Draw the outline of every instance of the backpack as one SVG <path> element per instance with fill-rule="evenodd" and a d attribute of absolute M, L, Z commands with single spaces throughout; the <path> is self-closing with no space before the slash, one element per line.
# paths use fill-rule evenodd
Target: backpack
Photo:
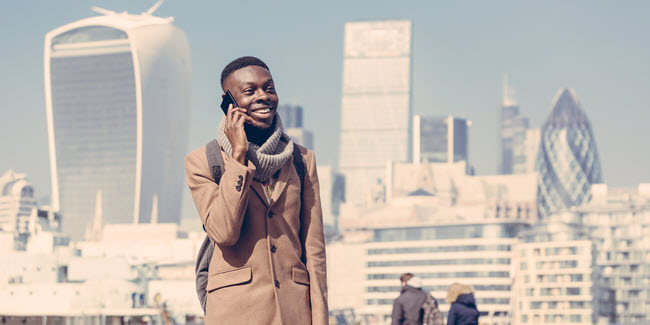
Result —
<path fill-rule="evenodd" d="M 442 314 L 439 310 L 437 300 L 429 293 L 425 292 L 426 296 L 425 300 L 422 306 L 422 325 L 443 325 L 443 318 Z"/>
<path fill-rule="evenodd" d="M 196 284 L 196 292 L 205 315 L 207 298 L 207 288 L 209 266 L 214 250 L 214 246 L 206 233 L 204 241 L 199 249 L 195 266 Z M 221 149 L 218 142 L 215 138 L 206 145 L 206 154 L 211 174 L 214 179 L 216 184 L 219 184 L 224 171 L 225 171 L 223 159 L 221 155 Z M 294 144 L 293 157 L 293 164 L 300 179 L 301 189 L 300 197 L 302 206 L 304 180 L 306 172 L 306 164 L 298 146 Z M 205 226 L 203 228 L 205 232 Z"/>

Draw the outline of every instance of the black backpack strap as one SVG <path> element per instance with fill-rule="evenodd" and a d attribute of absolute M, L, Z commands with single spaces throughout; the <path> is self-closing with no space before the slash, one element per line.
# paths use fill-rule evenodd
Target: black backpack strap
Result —
<path fill-rule="evenodd" d="M 225 171 L 223 159 L 221 154 L 221 150 L 218 140 L 214 139 L 206 145 L 206 154 L 211 174 L 217 184 L 219 184 L 224 171 Z"/>
<path fill-rule="evenodd" d="M 298 146 L 294 142 L 293 151 L 293 163 L 297 173 L 300 179 L 301 185 L 301 203 L 302 201 L 302 196 L 306 171 L 306 164 L 304 160 L 304 158 Z"/>
<path fill-rule="evenodd" d="M 300 197 L 300 205 L 301 203 L 300 212 L 300 220 L 302 220 L 303 197 L 305 180 L 307 170 L 306 167 L 306 163 L 302 154 L 299 147 L 294 142 L 293 157 L 293 163 L 297 173 L 300 179 L 301 186 Z M 301 256 L 301 260 L 306 264 L 306 251 L 303 249 Z M 302 234 L 303 228 L 301 223 L 300 234 Z"/>

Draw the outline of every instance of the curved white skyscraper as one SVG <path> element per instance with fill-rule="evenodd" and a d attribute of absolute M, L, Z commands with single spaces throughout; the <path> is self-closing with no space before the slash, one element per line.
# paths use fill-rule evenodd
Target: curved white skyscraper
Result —
<path fill-rule="evenodd" d="M 553 104 L 552 110 L 541 131 L 541 139 L 537 164 L 539 175 L 539 202 L 540 216 L 545 216 L 551 213 L 582 204 L 589 200 L 591 185 L 603 182 L 602 172 L 595 140 L 591 126 L 585 113 L 579 103 L 576 95 L 572 89 L 567 88 L 560 90 Z"/>
<path fill-rule="evenodd" d="M 181 196 L 184 179 L 183 161 L 188 141 L 191 85 L 191 66 L 189 46 L 184 32 L 172 24 L 173 18 L 153 17 L 150 12 L 136 15 L 97 9 L 105 15 L 84 19 L 65 25 L 47 33 L 45 40 L 45 84 L 53 208 L 60 210 L 63 216 L 63 231 L 69 233 L 73 239 L 79 239 L 92 220 L 99 191 L 104 223 L 145 223 L 150 221 L 152 210 L 157 210 L 159 222 L 178 222 L 180 218 Z"/>

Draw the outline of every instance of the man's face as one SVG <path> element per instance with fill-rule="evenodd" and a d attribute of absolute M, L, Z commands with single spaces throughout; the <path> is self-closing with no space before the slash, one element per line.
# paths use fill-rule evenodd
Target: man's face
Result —
<path fill-rule="evenodd" d="M 223 87 L 230 91 L 235 99 L 239 107 L 246 109 L 247 113 L 252 119 L 251 126 L 262 129 L 266 129 L 271 127 L 277 108 L 279 102 L 274 83 L 269 70 L 259 66 L 250 66 L 234 71 L 226 80 Z"/>

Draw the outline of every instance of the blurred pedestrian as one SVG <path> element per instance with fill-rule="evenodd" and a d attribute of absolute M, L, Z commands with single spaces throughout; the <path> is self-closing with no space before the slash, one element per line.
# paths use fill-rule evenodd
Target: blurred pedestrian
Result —
<path fill-rule="evenodd" d="M 443 325 L 443 318 L 438 308 L 438 304 L 436 299 L 428 293 L 422 289 L 422 280 L 410 273 L 405 273 L 400 278 L 402 289 L 399 297 L 395 299 L 392 314 L 392 325 Z"/>
<path fill-rule="evenodd" d="M 447 325 L 478 325 L 479 313 L 476 306 L 474 295 L 474 291 L 472 287 L 458 283 L 454 283 L 449 287 L 447 297 L 447 302 L 451 304 L 447 319 Z"/>

